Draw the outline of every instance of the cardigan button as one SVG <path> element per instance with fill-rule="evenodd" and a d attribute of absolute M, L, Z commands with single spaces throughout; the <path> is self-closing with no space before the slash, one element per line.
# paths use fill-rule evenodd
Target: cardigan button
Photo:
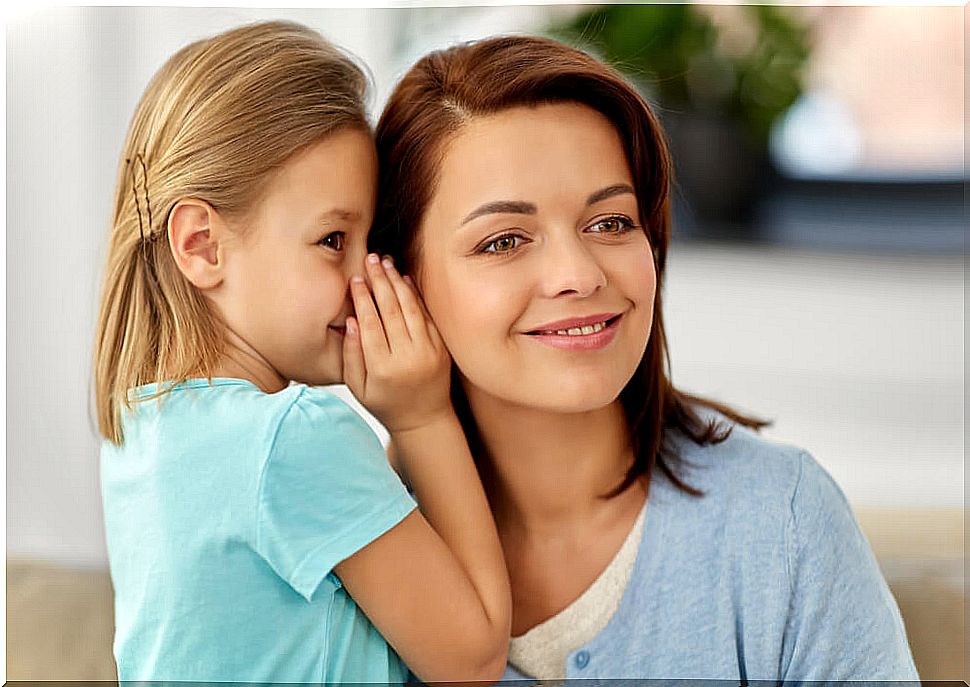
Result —
<path fill-rule="evenodd" d="M 589 652 L 585 650 L 581 650 L 576 654 L 575 659 L 575 663 L 578 668 L 583 669 L 588 665 L 590 658 Z"/>

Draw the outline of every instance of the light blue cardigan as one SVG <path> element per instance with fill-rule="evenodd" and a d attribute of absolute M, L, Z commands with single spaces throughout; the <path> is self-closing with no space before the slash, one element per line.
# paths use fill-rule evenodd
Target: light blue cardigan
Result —
<path fill-rule="evenodd" d="M 918 680 L 898 607 L 840 488 L 808 452 L 769 441 L 743 427 L 734 427 L 731 436 L 721 444 L 702 447 L 678 435 L 674 443 L 695 469 L 677 474 L 706 495 L 699 499 L 677 490 L 658 470 L 652 477 L 639 553 L 621 604 L 607 626 L 589 643 L 572 652 L 567 658 L 567 678 L 623 678 L 757 680 Z M 502 680 L 526 678 L 509 665 Z"/>

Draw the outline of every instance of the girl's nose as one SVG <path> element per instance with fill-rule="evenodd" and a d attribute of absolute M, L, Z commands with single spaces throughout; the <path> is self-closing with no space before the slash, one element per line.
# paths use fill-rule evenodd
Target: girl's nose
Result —
<path fill-rule="evenodd" d="M 346 255 L 343 264 L 345 275 L 349 282 L 350 277 L 354 275 L 361 275 L 365 274 L 365 260 L 368 252 L 366 244 L 363 240 L 349 243 Z"/>
<path fill-rule="evenodd" d="M 550 237 L 546 247 L 544 259 L 541 268 L 544 295 L 548 297 L 568 296 L 587 297 L 606 284 L 606 276 L 595 256 L 576 233 L 570 230 L 568 237 Z"/>

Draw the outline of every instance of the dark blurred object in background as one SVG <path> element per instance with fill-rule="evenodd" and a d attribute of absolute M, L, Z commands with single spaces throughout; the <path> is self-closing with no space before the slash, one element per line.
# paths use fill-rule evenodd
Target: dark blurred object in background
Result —
<path fill-rule="evenodd" d="M 700 224 L 740 237 L 755 230 L 752 222 L 758 199 L 775 176 L 769 157 L 769 143 L 772 126 L 803 93 L 802 72 L 810 53 L 808 25 L 788 8 L 764 5 L 744 6 L 731 23 L 716 23 L 706 8 L 690 4 L 648 5 L 621 4 L 595 7 L 551 28 L 550 33 L 613 64 L 634 81 L 655 108 L 666 131 L 674 159 L 677 189 L 675 196 L 682 224 Z"/>

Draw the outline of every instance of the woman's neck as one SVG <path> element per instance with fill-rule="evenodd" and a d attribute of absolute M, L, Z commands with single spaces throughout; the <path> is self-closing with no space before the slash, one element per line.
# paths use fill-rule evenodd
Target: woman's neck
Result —
<path fill-rule="evenodd" d="M 634 456 L 627 420 L 619 400 L 602 408 L 586 412 L 569 414 L 511 405 L 474 389 L 469 389 L 468 399 L 483 443 L 483 480 L 500 532 L 517 537 L 540 538 L 547 534 L 598 526 L 603 518 L 610 518 L 618 504 L 612 499 L 600 498 L 618 486 L 633 463 Z"/>

